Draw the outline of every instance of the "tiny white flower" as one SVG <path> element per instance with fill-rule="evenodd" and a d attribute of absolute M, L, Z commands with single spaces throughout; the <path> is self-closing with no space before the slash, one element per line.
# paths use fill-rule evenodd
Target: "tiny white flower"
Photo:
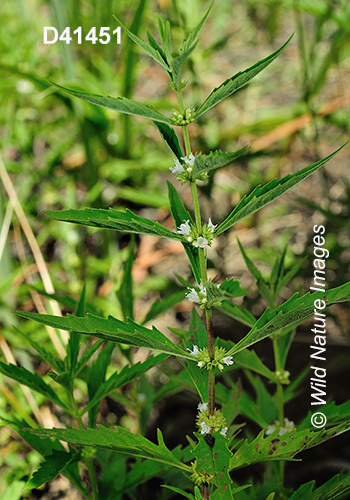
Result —
<path fill-rule="evenodd" d="M 267 436 L 272 434 L 276 429 L 276 425 L 272 424 L 273 425 L 269 425 L 265 432 L 266 437 Z"/>
<path fill-rule="evenodd" d="M 206 297 L 206 292 L 207 294 L 206 290 L 205 285 L 201 282 L 199 285 L 200 292 L 204 294 Z"/>
<path fill-rule="evenodd" d="M 178 159 L 174 159 L 175 165 L 169 168 L 174 175 L 179 174 L 184 172 L 184 169 L 182 165 Z"/>
<path fill-rule="evenodd" d="M 211 218 L 209 218 L 207 226 L 207 229 L 213 233 L 214 233 L 215 227 L 216 229 L 217 225 L 214 225 L 211 220 Z"/>
<path fill-rule="evenodd" d="M 199 403 L 198 406 L 198 411 L 200 412 L 204 412 L 206 411 L 208 407 L 208 403 Z"/>
<path fill-rule="evenodd" d="M 195 247 L 205 248 L 207 246 L 208 242 L 208 240 L 201 236 L 199 236 L 194 244 Z"/>
<path fill-rule="evenodd" d="M 210 432 L 210 428 L 205 422 L 201 422 L 201 434 L 208 434 Z"/>
<path fill-rule="evenodd" d="M 192 242 L 193 240 L 194 239 L 190 236 L 189 236 L 185 239 L 189 242 Z"/>
<path fill-rule="evenodd" d="M 228 366 L 230 366 L 234 364 L 233 357 L 234 356 L 227 356 L 221 360 Z"/>
<path fill-rule="evenodd" d="M 196 290 L 191 288 L 189 288 L 187 289 L 191 291 L 185 295 L 189 301 L 190 302 L 194 303 L 198 303 L 198 305 L 201 301 L 199 296 Z"/>
<path fill-rule="evenodd" d="M 187 349 L 190 353 L 192 355 L 196 357 L 198 356 L 199 350 L 198 346 L 197 345 L 193 345 L 193 349 L 192 352 L 190 348 L 187 348 Z"/>
<path fill-rule="evenodd" d="M 186 220 L 184 223 L 180 224 L 180 225 L 177 230 L 177 233 L 181 235 L 188 236 L 190 235 L 191 227 L 189 223 L 189 220 Z"/>
<path fill-rule="evenodd" d="M 199 361 L 197 364 L 198 367 L 202 368 L 205 364 L 205 362 L 203 361 Z"/>
<path fill-rule="evenodd" d="M 224 427 L 220 432 L 220 434 L 224 436 L 224 437 L 228 437 L 227 436 L 228 427 Z"/>
<path fill-rule="evenodd" d="M 187 158 L 187 156 L 181 158 L 185 163 L 191 167 L 193 167 L 194 166 L 195 158 L 193 154 L 191 152 L 190 154 Z"/>

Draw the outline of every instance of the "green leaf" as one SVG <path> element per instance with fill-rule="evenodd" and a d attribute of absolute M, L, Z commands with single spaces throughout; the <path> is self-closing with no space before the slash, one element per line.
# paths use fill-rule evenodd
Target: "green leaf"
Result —
<path fill-rule="evenodd" d="M 47 482 L 52 480 L 56 478 L 58 474 L 62 472 L 67 466 L 73 462 L 78 460 L 79 454 L 75 453 L 74 454 L 63 451 L 56 450 L 52 450 L 52 454 L 44 457 L 46 462 L 41 463 L 39 469 L 35 472 L 30 480 L 24 486 L 23 490 L 30 490 L 34 488 L 37 488 Z"/>
<path fill-rule="evenodd" d="M 65 330 L 86 334 L 114 342 L 127 344 L 136 347 L 141 347 L 191 359 L 194 358 L 179 347 L 178 347 L 163 334 L 153 326 L 152 330 L 139 325 L 133 321 L 123 322 L 111 316 L 107 319 L 89 314 L 84 318 L 79 318 L 68 314 L 63 317 L 18 311 L 17 314 L 25 318 L 34 320 L 45 325 L 52 326 Z"/>
<path fill-rule="evenodd" d="M 57 357 L 38 342 L 34 341 L 31 336 L 32 335 L 22 332 L 19 328 L 13 327 L 16 332 L 22 335 L 37 352 L 42 360 L 49 365 L 59 373 L 64 371 L 64 366 L 62 360 Z"/>
<path fill-rule="evenodd" d="M 120 371 L 122 372 L 112 374 L 106 381 L 99 385 L 93 397 L 89 402 L 84 410 L 84 412 L 96 405 L 104 398 L 110 395 L 114 391 L 119 388 L 122 387 L 131 381 L 145 373 L 152 368 L 166 359 L 167 355 L 162 354 L 157 356 L 151 356 L 144 363 L 139 362 L 131 366 L 126 366 Z"/>
<path fill-rule="evenodd" d="M 134 319 L 133 306 L 134 299 L 133 294 L 133 290 L 132 269 L 134 257 L 134 253 L 135 239 L 134 234 L 132 234 L 129 246 L 129 250 L 127 260 L 125 264 L 124 272 L 122 281 L 119 289 L 117 292 L 117 296 L 123 313 L 124 321 L 128 318 Z"/>
<path fill-rule="evenodd" d="M 177 159 L 180 159 L 183 155 L 181 148 L 179 139 L 174 129 L 166 124 L 154 121 L 154 123 L 157 127 L 160 133 L 162 138 L 165 143 L 175 155 Z"/>
<path fill-rule="evenodd" d="M 168 194 L 170 203 L 170 207 L 171 213 L 177 228 L 180 224 L 187 220 L 193 223 L 192 217 L 191 216 L 184 206 L 183 203 L 176 190 L 171 183 L 167 181 L 168 187 Z M 185 250 L 190 262 L 193 274 L 197 283 L 200 283 L 201 278 L 198 249 L 194 247 L 190 244 L 182 241 Z"/>
<path fill-rule="evenodd" d="M 219 87 L 214 89 L 204 102 L 195 113 L 196 119 L 223 100 L 231 95 L 253 78 L 278 57 L 278 56 L 284 49 L 290 41 L 293 35 L 292 35 L 282 47 L 272 54 L 264 59 L 258 62 L 244 71 L 238 73 L 229 79 L 222 83 Z"/>
<path fill-rule="evenodd" d="M 303 485 L 295 491 L 289 500 L 339 500 L 349 498 L 348 494 L 350 491 L 350 473 L 345 474 L 339 474 L 335 476 L 314 491 L 313 490 L 316 481 L 312 481 Z"/>
<path fill-rule="evenodd" d="M 211 483 L 215 485 L 217 489 L 215 491 L 210 497 L 214 500 L 233 500 L 231 485 L 232 481 L 229 475 L 229 465 L 232 454 L 227 447 L 228 439 L 220 434 L 220 432 L 217 432 L 210 435 L 211 442 L 208 444 L 203 436 L 197 433 L 195 435 L 199 441 L 192 453 L 196 459 L 196 471 L 205 475 L 211 474 Z"/>
<path fill-rule="evenodd" d="M 77 363 L 79 351 L 80 343 L 80 335 L 74 332 L 70 332 L 69 340 L 67 347 L 67 355 L 66 359 L 67 367 L 68 372 L 72 375 L 75 371 Z M 76 306 L 75 314 L 79 317 L 84 317 L 86 309 L 86 287 L 84 282 L 80 298 Z"/>
<path fill-rule="evenodd" d="M 169 295 L 168 295 L 160 300 L 156 300 L 151 307 L 142 323 L 144 324 L 155 318 L 164 312 L 168 310 L 173 308 L 177 304 L 185 299 L 185 291 L 178 291 Z"/>
<path fill-rule="evenodd" d="M 224 299 L 221 304 L 217 309 L 221 311 L 230 317 L 248 326 L 254 326 L 256 321 L 254 317 L 248 310 L 244 309 L 240 306 L 232 303 Z"/>
<path fill-rule="evenodd" d="M 171 36 L 170 26 L 170 22 L 166 21 L 165 25 L 163 25 L 163 22 L 160 16 L 158 16 L 158 28 L 161 41 L 162 45 L 163 45 L 167 60 L 170 64 L 172 60 Z"/>
<path fill-rule="evenodd" d="M 93 362 L 91 367 L 89 369 L 87 377 L 87 382 L 89 402 L 88 414 L 89 420 L 89 427 L 94 429 L 98 415 L 99 405 L 98 407 L 99 400 L 96 401 L 95 404 L 91 404 L 91 403 L 102 384 L 105 382 L 106 374 L 108 366 L 111 360 L 112 353 L 115 346 L 115 344 L 109 341 L 99 352 L 97 360 Z"/>
<path fill-rule="evenodd" d="M 165 63 L 169 66 L 167 59 L 167 57 L 163 49 L 159 45 L 150 32 L 147 29 L 147 36 L 149 44 L 153 49 L 157 51 Z"/>
<path fill-rule="evenodd" d="M 168 72 L 170 72 L 170 67 L 164 59 L 159 51 L 159 50 L 148 44 L 137 36 L 127 29 L 123 23 L 115 16 L 114 17 L 116 20 L 122 27 L 129 37 L 133 41 L 157 62 Z"/>
<path fill-rule="evenodd" d="M 134 101 L 124 97 L 120 97 L 104 96 L 82 92 L 79 92 L 59 85 L 52 82 L 56 87 L 65 92 L 92 104 L 126 114 L 146 118 L 155 121 L 169 124 L 172 125 L 172 120 L 164 116 L 151 106 Z"/>
<path fill-rule="evenodd" d="M 212 0 L 212 1 L 208 9 L 199 23 L 191 32 L 184 42 L 181 51 L 183 53 L 187 52 L 196 42 L 201 31 L 208 17 L 212 7 L 214 0 Z"/>
<path fill-rule="evenodd" d="M 271 435 L 264 437 L 265 431 L 263 431 L 250 443 L 246 440 L 236 452 L 230 461 L 230 470 L 257 462 L 263 461 L 286 460 L 292 460 L 297 453 L 313 447 L 322 443 L 329 439 L 338 435 L 346 431 L 350 428 L 350 423 L 344 423 L 326 430 L 314 431 L 305 430 L 288 432 L 278 437 L 279 429 L 275 430 Z"/>
<path fill-rule="evenodd" d="M 285 330 L 302 323 L 314 314 L 314 301 L 318 299 L 325 301 L 327 305 L 348 301 L 350 300 L 350 281 L 336 288 L 328 290 L 324 292 L 318 291 L 312 294 L 308 293 L 300 297 L 297 293 L 282 305 L 272 311 L 267 308 L 250 332 L 229 351 L 226 355 L 233 355 L 278 331 Z"/>
<path fill-rule="evenodd" d="M 208 155 L 204 155 L 201 153 L 195 153 L 195 161 L 193 169 L 192 176 L 195 180 L 202 175 L 201 174 L 223 167 L 231 163 L 236 159 L 244 154 L 249 148 L 249 146 L 247 146 L 233 153 L 224 153 L 220 151 L 216 151 L 212 152 Z"/>
<path fill-rule="evenodd" d="M 220 285 L 220 290 L 225 292 L 225 295 L 232 298 L 238 297 L 249 294 L 249 290 L 244 289 L 240 287 L 240 282 L 232 278 L 229 280 L 226 278 L 224 282 Z"/>
<path fill-rule="evenodd" d="M 90 346 L 81 356 L 77 364 L 74 375 L 76 377 L 85 366 L 89 360 L 98 349 L 103 345 L 104 341 L 100 339 L 99 339 Z"/>
<path fill-rule="evenodd" d="M 24 429 L 24 430 L 35 434 L 43 438 L 56 438 L 67 442 L 85 446 L 90 446 L 103 448 L 113 450 L 130 455 L 142 457 L 151 460 L 164 463 L 188 472 L 190 471 L 190 467 L 186 465 L 176 458 L 174 454 L 165 446 L 161 432 L 158 430 L 158 446 L 137 433 L 133 433 L 121 427 L 116 426 L 114 430 L 98 425 L 98 429 L 89 429 L 85 430 L 71 429 Z"/>
<path fill-rule="evenodd" d="M 47 210 L 45 212 L 49 217 L 57 220 L 81 224 L 94 227 L 98 227 L 111 229 L 122 232 L 141 234 L 147 234 L 155 236 L 181 240 L 181 236 L 169 230 L 158 223 L 139 216 L 127 209 L 126 212 L 118 211 L 111 208 L 107 210 L 103 209 L 98 209 L 84 208 L 83 210 L 73 209 L 55 211 Z"/>
<path fill-rule="evenodd" d="M 260 359 L 257 354 L 252 350 L 246 349 L 241 351 L 235 355 L 235 363 L 239 366 L 256 372 L 264 376 L 270 380 L 274 380 L 275 378 L 274 372 L 271 371 Z"/>
<path fill-rule="evenodd" d="M 12 364 L 7 364 L 0 362 L 0 372 L 12 379 L 42 394 L 61 407 L 68 411 L 69 411 L 66 405 L 60 400 L 55 391 L 52 390 L 50 386 L 46 384 L 43 380 L 37 373 L 33 373 L 22 367 L 18 367 Z"/>
<path fill-rule="evenodd" d="M 257 186 L 248 196 L 244 196 L 239 203 L 227 218 L 220 224 L 216 230 L 216 235 L 220 234 L 228 229 L 239 221 L 255 212 L 280 196 L 316 171 L 336 155 L 346 144 L 344 145 L 327 157 L 315 163 L 300 170 L 293 174 L 289 174 L 280 180 L 275 179 L 263 186 Z"/>
<path fill-rule="evenodd" d="M 179 488 L 172 486 L 166 485 L 162 485 L 162 487 L 163 487 L 181 495 L 189 500 L 196 500 L 194 496 L 191 494 Z"/>
<path fill-rule="evenodd" d="M 0 500 L 19 500 L 23 497 L 22 490 L 25 485 L 25 481 L 16 481 L 18 480 L 14 481 L 9 485 L 5 488 L 7 489 L 0 493 Z"/>

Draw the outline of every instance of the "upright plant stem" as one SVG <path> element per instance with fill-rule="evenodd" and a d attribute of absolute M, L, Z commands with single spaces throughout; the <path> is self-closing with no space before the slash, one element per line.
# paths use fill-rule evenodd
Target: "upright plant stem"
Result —
<path fill-rule="evenodd" d="M 87 463 L 90 480 L 92 492 L 92 496 L 93 500 L 99 500 L 98 488 L 97 481 L 92 459 L 87 459 Z M 78 425 L 80 430 L 84 430 L 84 427 L 81 416 L 74 397 L 73 392 L 70 392 L 70 397 L 72 404 L 76 417 Z"/>
<path fill-rule="evenodd" d="M 277 381 L 277 387 L 276 394 L 278 410 L 278 415 L 279 425 L 283 428 L 284 422 L 284 397 L 283 384 L 279 381 Z M 273 346 L 275 365 L 276 372 L 282 373 L 284 367 L 282 366 L 281 361 L 280 352 L 279 337 L 274 336 L 272 340 L 273 342 Z M 283 487 L 284 479 L 284 461 L 279 462 L 280 478 L 280 483 Z"/>

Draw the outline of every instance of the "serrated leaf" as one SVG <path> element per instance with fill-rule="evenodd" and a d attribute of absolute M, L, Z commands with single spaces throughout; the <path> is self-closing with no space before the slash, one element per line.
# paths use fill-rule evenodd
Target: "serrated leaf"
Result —
<path fill-rule="evenodd" d="M 169 73 L 170 69 L 167 63 L 163 58 L 160 52 L 152 46 L 148 44 L 126 28 L 126 27 L 115 15 L 114 17 L 133 42 L 137 44 L 141 48 L 157 62 Z"/>
<path fill-rule="evenodd" d="M 314 491 L 313 490 L 315 481 L 311 481 L 311 482 L 301 486 L 298 490 L 296 490 L 289 500 L 346 500 L 350 491 L 350 472 L 345 475 L 341 474 L 335 476 Z"/>
<path fill-rule="evenodd" d="M 293 35 L 292 35 L 282 47 L 269 56 L 258 62 L 244 71 L 238 73 L 224 82 L 217 88 L 214 89 L 204 102 L 198 109 L 195 114 L 196 119 L 223 100 L 231 95 L 247 83 L 271 63 L 273 62 L 289 43 Z"/>
<path fill-rule="evenodd" d="M 156 328 L 149 329 L 142 326 L 129 319 L 127 323 L 110 316 L 107 319 L 89 314 L 84 318 L 79 318 L 68 314 L 63 317 L 18 311 L 17 314 L 25 318 L 34 320 L 40 323 L 66 330 L 70 330 L 74 332 L 90 335 L 114 342 L 127 344 L 136 347 L 141 347 L 191 359 L 194 358 L 179 347 L 178 347 Z"/>
<path fill-rule="evenodd" d="M 322 443 L 329 439 L 350 429 L 350 424 L 346 422 L 326 430 L 314 431 L 305 430 L 289 432 L 278 437 L 279 430 L 274 431 L 271 435 L 264 437 L 265 431 L 261 432 L 256 439 L 249 443 L 245 441 L 230 460 L 230 470 L 257 462 L 261 461 L 284 460 L 292 460 L 297 453 L 313 447 Z"/>
<path fill-rule="evenodd" d="M 264 376 L 270 380 L 274 380 L 275 376 L 274 372 L 271 371 L 260 359 L 254 350 L 244 349 L 246 350 L 241 351 L 235 355 L 235 363 L 239 366 L 254 371 L 259 374 Z"/>
<path fill-rule="evenodd" d="M 126 212 L 118 211 L 111 208 L 107 210 L 103 209 L 98 209 L 84 208 L 83 210 L 73 209 L 55 211 L 49 210 L 43 211 L 51 218 L 62 221 L 81 224 L 89 226 L 105 228 L 127 233 L 146 234 L 158 237 L 163 237 L 172 239 L 181 240 L 181 236 L 167 229 L 159 223 L 139 216 L 127 209 Z"/>
<path fill-rule="evenodd" d="M 126 114 L 146 118 L 151 120 L 169 124 L 170 125 L 172 124 L 172 120 L 164 116 L 151 106 L 134 101 L 125 97 L 120 97 L 104 96 L 82 92 L 79 92 L 59 85 L 52 82 L 58 89 L 85 101 L 92 104 Z"/>
<path fill-rule="evenodd" d="M 345 420 L 350 421 L 350 400 L 344 403 L 337 406 L 333 400 L 332 402 L 322 406 L 322 413 L 326 416 L 327 420 L 327 425 L 332 425 L 340 423 Z M 302 421 L 298 426 L 299 429 L 308 428 L 310 425 L 311 417 L 314 412 L 310 411 L 306 417 Z"/>
<path fill-rule="evenodd" d="M 162 138 L 165 143 L 175 155 L 177 159 L 180 159 L 183 155 L 181 148 L 179 139 L 174 129 L 166 124 L 164 123 L 154 121 L 154 123 L 157 127 L 160 133 Z"/>
<path fill-rule="evenodd" d="M 230 317 L 248 326 L 253 326 L 256 321 L 253 315 L 249 311 L 244 309 L 240 306 L 232 303 L 224 299 L 221 304 L 217 309 L 221 311 Z"/>
<path fill-rule="evenodd" d="M 62 402 L 54 391 L 44 381 L 37 373 L 33 373 L 22 367 L 21 368 L 15 365 L 11 364 L 7 364 L 0 362 L 0 372 L 12 379 L 42 394 L 61 407 L 68 411 L 69 411 L 66 405 Z"/>
<path fill-rule="evenodd" d="M 242 219 L 250 215 L 271 202 L 316 171 L 336 155 L 346 144 L 345 144 L 332 153 L 332 154 L 321 160 L 300 170 L 293 174 L 289 174 L 280 180 L 275 179 L 263 186 L 257 186 L 248 196 L 244 196 L 239 203 L 231 213 L 218 227 L 215 232 L 218 235 L 225 231 Z"/>
<path fill-rule="evenodd" d="M 157 356 L 151 356 L 144 363 L 139 362 L 131 366 L 126 366 L 118 373 L 112 374 L 107 380 L 100 384 L 92 399 L 89 402 L 84 410 L 84 412 L 96 405 L 104 398 L 111 394 L 115 390 L 127 384 L 131 381 L 145 373 L 153 367 L 160 363 L 167 358 L 167 355 L 162 354 Z"/>
<path fill-rule="evenodd" d="M 157 51 L 167 66 L 169 66 L 167 59 L 167 57 L 163 49 L 157 42 L 149 31 L 147 29 L 147 37 L 149 44 L 153 49 Z"/>
<path fill-rule="evenodd" d="M 168 187 L 168 193 L 171 213 L 177 228 L 182 223 L 187 220 L 193 223 L 192 217 L 191 216 L 184 206 L 183 203 L 176 190 L 171 183 L 167 181 Z M 193 274 L 197 283 L 200 283 L 201 278 L 198 249 L 194 247 L 190 244 L 182 241 L 185 250 L 190 262 Z"/>
<path fill-rule="evenodd" d="M 207 443 L 206 438 L 199 434 L 194 433 L 198 440 L 198 443 L 192 452 L 196 460 L 196 471 L 210 476 L 210 482 L 215 485 L 217 489 L 211 495 L 212 500 L 233 500 L 231 485 L 232 481 L 229 475 L 229 465 L 232 455 L 227 446 L 229 440 L 219 433 L 221 432 L 216 432 L 211 435 L 207 435 L 210 440 L 210 444 Z"/>
<path fill-rule="evenodd" d="M 297 293 L 282 305 L 272 311 L 266 310 L 256 323 L 252 330 L 229 351 L 226 355 L 232 355 L 248 347 L 278 331 L 289 329 L 303 322 L 314 314 L 314 301 L 318 299 L 325 301 L 327 305 L 348 301 L 350 300 L 350 282 L 335 288 L 324 292 L 318 291 L 312 294 L 308 293 L 301 297 Z"/>
<path fill-rule="evenodd" d="M 220 151 L 216 151 L 209 154 L 210 155 L 205 155 L 201 153 L 195 153 L 195 160 L 192 175 L 193 178 L 196 179 L 201 176 L 201 174 L 223 167 L 231 163 L 236 159 L 244 154 L 249 148 L 249 146 L 247 146 L 233 153 L 224 153 Z"/>
<path fill-rule="evenodd" d="M 90 446 L 103 448 L 113 450 L 133 456 L 137 456 L 171 465 L 185 471 L 190 471 L 190 467 L 186 465 L 176 458 L 174 454 L 165 446 L 160 431 L 158 433 L 158 446 L 149 440 L 137 433 L 133 433 L 121 427 L 116 427 L 114 430 L 98 425 L 98 429 L 24 429 L 24 430 L 35 434 L 43 438 L 53 437 L 66 442 L 73 443 L 84 446 Z"/>
<path fill-rule="evenodd" d="M 24 491 L 34 489 L 32 488 L 37 488 L 47 482 L 52 480 L 56 478 L 58 474 L 62 472 L 66 467 L 74 461 L 78 461 L 79 454 L 75 453 L 74 454 L 65 452 L 57 450 L 52 450 L 52 454 L 45 456 L 45 462 L 41 463 L 39 469 L 34 473 L 32 477 L 25 485 L 23 489 Z"/>
<path fill-rule="evenodd" d="M 85 366 L 89 360 L 104 342 L 103 340 L 99 339 L 90 346 L 81 356 L 77 364 L 74 375 L 76 377 Z"/>
<path fill-rule="evenodd" d="M 233 298 L 243 296 L 249 294 L 249 290 L 244 289 L 240 287 L 240 282 L 236 280 L 234 280 L 234 278 L 229 279 L 228 281 L 227 277 L 224 282 L 221 284 L 219 289 L 224 292 L 226 296 Z"/>

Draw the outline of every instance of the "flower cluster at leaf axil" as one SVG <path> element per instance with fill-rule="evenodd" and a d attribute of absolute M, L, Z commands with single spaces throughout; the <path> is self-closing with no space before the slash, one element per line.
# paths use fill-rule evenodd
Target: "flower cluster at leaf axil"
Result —
<path fill-rule="evenodd" d="M 278 421 L 274 421 L 274 423 L 268 426 L 268 427 L 265 432 L 266 436 L 270 435 L 275 431 L 280 428 L 278 435 L 279 436 L 281 436 L 295 429 L 295 424 L 287 418 L 284 418 L 284 426 L 281 427 L 279 422 Z"/>
<path fill-rule="evenodd" d="M 221 285 L 214 283 L 210 280 L 208 280 L 205 285 L 201 281 L 195 288 L 189 287 L 187 292 L 186 297 L 191 303 L 195 303 L 199 305 L 200 309 L 216 307 L 220 306 L 223 299 L 227 296 L 226 291 L 221 289 Z"/>
<path fill-rule="evenodd" d="M 208 403 L 199 403 L 198 408 L 197 424 L 201 434 L 207 434 L 220 431 L 220 432 L 225 438 L 228 428 L 226 425 L 226 420 L 223 414 L 220 410 L 216 409 L 214 410 L 214 414 L 209 416 L 208 409 Z"/>
<path fill-rule="evenodd" d="M 210 359 L 208 348 L 199 349 L 197 345 L 194 345 L 192 350 L 188 348 L 187 349 L 190 353 L 192 355 L 196 358 L 197 364 L 201 368 L 205 368 L 209 370 L 217 367 L 221 372 L 226 367 L 223 365 L 229 366 L 234 365 L 233 356 L 227 356 L 226 350 L 221 347 L 215 346 L 214 353 L 214 359 Z"/>
<path fill-rule="evenodd" d="M 174 109 L 172 112 L 171 119 L 174 125 L 182 126 L 187 125 L 191 123 L 195 120 L 195 111 L 193 107 L 189 108 L 187 108 L 183 114 Z"/>
<path fill-rule="evenodd" d="M 214 237 L 215 229 L 217 226 L 212 223 L 211 219 L 210 217 L 207 224 L 202 225 L 200 231 L 188 220 L 184 221 L 177 229 L 177 233 L 184 236 L 186 242 L 191 243 L 195 247 L 200 248 L 204 248 L 209 245 L 210 245 Z"/>
<path fill-rule="evenodd" d="M 184 183 L 188 182 L 193 180 L 193 171 L 195 163 L 195 157 L 192 152 L 187 156 L 178 158 L 174 158 L 173 160 L 175 164 L 169 168 L 179 182 Z M 196 179 L 204 181 L 208 178 L 207 172 L 202 172 L 196 174 Z"/>

